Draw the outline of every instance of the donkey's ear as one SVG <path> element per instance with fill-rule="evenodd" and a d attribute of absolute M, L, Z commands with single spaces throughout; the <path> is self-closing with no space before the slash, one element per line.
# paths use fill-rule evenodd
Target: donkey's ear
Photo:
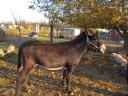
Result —
<path fill-rule="evenodd" d="M 83 33 L 88 34 L 86 29 L 81 29 L 80 33 Z"/>
<path fill-rule="evenodd" d="M 92 39 L 93 40 L 98 40 L 99 39 L 97 33 L 90 29 L 88 29 L 88 34 Z"/>
<path fill-rule="evenodd" d="M 88 34 L 89 39 L 92 40 L 98 40 L 98 39 L 95 34 Z"/>

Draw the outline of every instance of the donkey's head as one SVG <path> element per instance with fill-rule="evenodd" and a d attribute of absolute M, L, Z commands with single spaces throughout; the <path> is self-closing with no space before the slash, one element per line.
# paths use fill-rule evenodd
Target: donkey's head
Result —
<path fill-rule="evenodd" d="M 92 32 L 89 31 L 87 36 L 88 48 L 87 47 L 88 51 L 91 50 L 94 52 L 99 52 L 103 54 L 105 54 L 106 50 L 106 47 L 104 43 L 100 41 L 97 35 L 96 33 L 95 35 L 95 33 L 91 31 Z M 90 33 L 89 34 L 89 32 L 90 32 Z"/>

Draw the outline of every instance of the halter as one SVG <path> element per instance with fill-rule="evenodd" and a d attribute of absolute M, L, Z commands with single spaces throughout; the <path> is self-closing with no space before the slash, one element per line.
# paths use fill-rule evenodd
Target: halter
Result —
<path fill-rule="evenodd" d="M 98 49 L 99 48 L 90 41 L 89 44 Z M 98 42 L 97 39 L 96 41 Z"/>
<path fill-rule="evenodd" d="M 89 50 L 90 45 L 94 47 L 94 49 L 95 47 L 97 51 L 98 47 L 99 46 L 94 45 L 89 39 L 88 34 L 86 39 L 87 43 L 87 53 Z M 98 42 L 100 41 L 96 40 L 94 41 Z"/>

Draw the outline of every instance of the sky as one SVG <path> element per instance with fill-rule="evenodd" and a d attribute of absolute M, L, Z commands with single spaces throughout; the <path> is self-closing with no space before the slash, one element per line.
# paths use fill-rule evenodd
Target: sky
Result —
<path fill-rule="evenodd" d="M 16 19 L 29 21 L 34 22 L 42 22 L 46 20 L 43 16 L 43 14 L 39 13 L 35 10 L 28 9 L 28 5 L 30 5 L 30 2 L 33 0 L 0 0 L 0 22 L 5 22 L 14 21 L 14 19 L 13 16 L 14 16 Z M 13 15 L 12 17 L 12 13 Z"/>

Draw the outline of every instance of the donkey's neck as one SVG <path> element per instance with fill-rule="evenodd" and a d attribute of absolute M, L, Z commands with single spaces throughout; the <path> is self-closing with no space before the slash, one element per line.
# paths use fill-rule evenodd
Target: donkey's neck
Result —
<path fill-rule="evenodd" d="M 87 51 L 87 37 L 85 36 L 81 36 L 81 37 L 75 40 L 74 41 L 74 47 L 78 52 L 81 56 L 82 55 Z"/>
<path fill-rule="evenodd" d="M 76 45 L 77 50 L 82 56 L 87 50 L 87 44 L 84 40 L 83 42 L 80 42 L 80 43 Z"/>

